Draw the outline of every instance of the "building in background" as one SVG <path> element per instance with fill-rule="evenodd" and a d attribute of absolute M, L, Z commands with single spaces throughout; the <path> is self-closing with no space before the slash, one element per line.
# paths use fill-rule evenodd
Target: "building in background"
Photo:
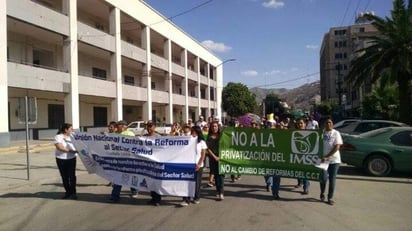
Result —
<path fill-rule="evenodd" d="M 365 13 L 360 13 L 357 17 L 354 25 L 337 27 L 333 27 L 324 36 L 320 52 L 320 72 L 321 100 L 322 102 L 331 100 L 335 101 L 340 107 L 340 114 L 342 117 L 355 116 L 360 116 L 362 104 L 362 99 L 364 95 L 371 92 L 372 88 L 372 83 L 365 83 L 360 87 L 355 87 L 347 81 L 347 74 L 349 73 L 351 60 L 355 57 L 357 50 L 365 48 L 370 45 L 368 37 L 378 35 L 376 28 L 368 21 L 363 17 Z"/>
<path fill-rule="evenodd" d="M 190 118 L 195 119 L 201 114 L 205 116 L 221 116 L 221 95 L 223 80 L 223 62 L 216 56 L 158 12 L 142 1 L 106 0 L 0 0 L 0 73 L 0 110 L 4 112 L 0 121 L 0 146 L 17 139 L 24 137 L 24 125 L 18 123 L 17 112 L 18 98 L 26 96 L 37 98 L 38 123 L 30 126 L 34 139 L 53 137 L 58 127 L 64 122 L 72 123 L 74 128 L 89 131 L 104 128 L 109 121 L 123 119 L 128 121 L 143 120 L 154 120 L 162 123 L 185 122 Z"/>

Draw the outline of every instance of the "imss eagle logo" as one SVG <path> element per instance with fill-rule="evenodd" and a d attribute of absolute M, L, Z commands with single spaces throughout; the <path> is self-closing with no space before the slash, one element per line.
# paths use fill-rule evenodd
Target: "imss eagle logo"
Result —
<path fill-rule="evenodd" d="M 304 131 L 294 131 L 292 134 L 292 138 L 291 142 L 292 152 L 296 154 L 317 154 L 319 150 L 319 134 L 315 131 L 306 131 L 302 130 Z"/>

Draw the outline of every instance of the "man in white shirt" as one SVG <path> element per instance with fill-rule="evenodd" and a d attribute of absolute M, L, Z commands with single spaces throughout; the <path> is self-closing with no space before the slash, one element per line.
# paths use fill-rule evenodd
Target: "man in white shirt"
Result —
<path fill-rule="evenodd" d="M 319 124 L 316 120 L 315 121 L 313 116 L 312 116 L 310 116 L 310 118 L 307 123 L 306 129 L 310 130 L 319 129 Z"/>
<path fill-rule="evenodd" d="M 200 114 L 199 119 L 196 123 L 196 125 L 200 127 L 202 130 L 203 126 L 207 125 L 207 122 L 205 121 L 203 116 L 201 115 Z"/>

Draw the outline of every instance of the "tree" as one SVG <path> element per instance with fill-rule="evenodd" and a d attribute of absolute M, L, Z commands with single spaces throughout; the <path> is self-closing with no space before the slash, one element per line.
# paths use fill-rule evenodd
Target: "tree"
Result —
<path fill-rule="evenodd" d="M 282 100 L 279 97 L 279 96 L 274 93 L 271 93 L 267 94 L 264 100 L 264 102 L 266 114 L 269 114 L 273 113 L 278 116 L 284 114 L 286 111 L 282 104 L 281 105 Z"/>
<path fill-rule="evenodd" d="M 397 111 L 399 107 L 397 106 L 399 103 L 397 93 L 398 95 L 397 89 L 392 86 L 385 86 L 373 90 L 369 95 L 367 95 L 362 103 L 363 109 L 363 116 L 367 118 L 379 119 L 383 119 L 396 120 L 397 118 Z"/>
<path fill-rule="evenodd" d="M 317 106 L 317 111 L 323 116 L 331 116 L 338 106 L 337 107 L 337 102 L 330 100 L 332 101 L 327 101 L 323 102 Z"/>
<path fill-rule="evenodd" d="M 229 116 L 236 117 L 244 114 L 250 112 L 254 112 L 257 107 L 256 98 L 255 94 L 251 94 L 247 86 L 240 83 L 229 82 L 223 89 L 222 94 L 222 104 L 223 110 L 227 112 Z"/>
<path fill-rule="evenodd" d="M 355 86 L 359 86 L 369 79 L 374 83 L 384 75 L 389 75 L 388 82 L 395 83 L 399 86 L 399 117 L 400 121 L 412 125 L 412 70 L 412 0 L 408 0 L 408 6 L 407 8 L 404 0 L 393 0 L 393 9 L 391 12 L 391 18 L 382 18 L 369 14 L 364 16 L 373 21 L 372 23 L 381 34 L 378 36 L 370 36 L 371 41 L 369 46 L 356 52 L 357 56 L 353 59 L 351 69 L 348 75 L 349 81 L 353 82 Z"/>

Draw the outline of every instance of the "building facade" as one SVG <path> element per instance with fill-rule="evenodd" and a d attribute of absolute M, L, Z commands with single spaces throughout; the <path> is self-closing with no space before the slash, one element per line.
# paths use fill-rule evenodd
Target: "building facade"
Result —
<path fill-rule="evenodd" d="M 0 0 L 1 31 L 0 38 L 0 110 L 4 111 L 0 124 L 0 144 L 5 144 L 9 141 L 21 138 L 25 125 L 18 122 L 17 111 L 21 97 L 35 97 L 37 101 L 37 123 L 30 125 L 31 135 L 35 139 L 49 137 L 64 122 L 72 123 L 75 129 L 88 130 L 105 127 L 109 121 L 123 119 L 128 121 L 143 120 L 154 120 L 161 123 L 185 122 L 190 118 L 195 119 L 201 114 L 205 116 L 221 116 L 221 95 L 223 80 L 223 61 L 143 1 L 113 0 Z"/>
<path fill-rule="evenodd" d="M 320 52 L 320 74 L 321 96 L 321 101 L 335 101 L 340 107 L 342 117 L 349 116 L 358 116 L 362 106 L 362 99 L 364 95 L 371 92 L 373 86 L 369 83 L 366 83 L 359 87 L 355 87 L 346 78 L 350 70 L 350 65 L 351 61 L 355 56 L 357 50 L 365 48 L 370 45 L 370 36 L 378 35 L 376 28 L 368 21 L 363 17 L 364 13 L 360 13 L 357 18 L 354 25 L 331 28 L 324 36 Z"/>

